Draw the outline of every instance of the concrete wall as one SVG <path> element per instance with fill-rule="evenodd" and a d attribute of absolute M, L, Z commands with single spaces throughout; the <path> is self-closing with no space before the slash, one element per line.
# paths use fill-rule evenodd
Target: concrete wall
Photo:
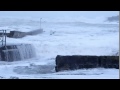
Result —
<path fill-rule="evenodd" d="M 103 67 L 104 68 L 114 68 L 119 69 L 119 56 L 76 56 L 78 55 L 74 56 L 61 56 L 59 54 L 56 58 L 56 67 L 55 65 L 56 72 L 64 70 L 72 70 L 86 68 L 86 69 L 91 68 Z"/>
<path fill-rule="evenodd" d="M 30 44 L 21 44 L 19 45 L 7 45 L 6 47 L 4 46 L 5 47 L 0 47 L 0 61 L 17 61 L 21 60 L 28 59 L 32 58 L 36 56 L 36 53 L 34 47 Z"/>
<path fill-rule="evenodd" d="M 43 33 L 43 29 L 38 29 L 36 30 L 35 30 L 27 32 L 15 31 L 10 31 L 10 33 L 7 33 L 7 37 L 12 38 L 22 38 L 28 35 L 36 35 L 42 33 Z M 0 34 L 2 34 L 1 32 Z"/>
<path fill-rule="evenodd" d="M 26 36 L 26 32 L 14 31 L 10 31 L 10 33 L 6 35 L 8 36 L 6 37 L 15 38 L 21 38 L 25 36 Z"/>

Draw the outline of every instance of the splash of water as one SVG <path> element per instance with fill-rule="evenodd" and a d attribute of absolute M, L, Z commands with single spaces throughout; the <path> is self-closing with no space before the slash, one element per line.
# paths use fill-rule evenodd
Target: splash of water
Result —
<path fill-rule="evenodd" d="M 5 50 L 2 50 L 2 52 L 3 54 L 2 53 L 4 61 L 15 61 L 27 59 L 35 57 L 36 55 L 34 47 L 30 44 L 23 44 L 19 45 L 7 46 Z"/>

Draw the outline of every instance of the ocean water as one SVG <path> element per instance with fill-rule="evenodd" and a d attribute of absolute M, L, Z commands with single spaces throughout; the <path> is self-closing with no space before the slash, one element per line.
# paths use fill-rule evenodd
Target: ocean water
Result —
<path fill-rule="evenodd" d="M 29 35 L 25 37 L 21 38 L 8 38 L 7 36 L 7 44 L 12 44 L 12 43 L 16 44 L 21 43 L 25 43 L 32 44 L 35 48 L 35 49 L 37 56 L 33 59 L 14 62 L 9 63 L 0 61 L 1 66 L 0 67 L 0 76 L 5 77 L 3 78 L 8 78 L 11 76 L 15 76 L 21 78 L 50 78 L 77 78 L 75 74 L 79 75 L 78 78 L 99 78 L 119 78 L 119 70 L 113 69 L 93 69 L 91 73 L 89 75 L 87 70 L 65 71 L 65 73 L 70 74 L 69 76 L 65 76 L 62 74 L 63 72 L 61 72 L 57 74 L 54 70 L 55 63 L 55 59 L 57 55 L 99 55 L 97 56 L 104 55 L 115 55 L 118 51 L 119 53 L 119 23 L 117 22 L 105 22 L 105 17 L 90 18 L 80 17 L 62 17 L 46 18 L 42 18 L 40 26 L 40 18 L 23 18 L 5 17 L 1 17 L 0 20 L 0 30 L 5 29 L 3 30 L 7 30 L 7 32 L 9 32 L 13 30 L 25 32 L 32 31 L 41 28 L 45 31 L 44 32 L 37 35 L 33 35 L 33 36 Z M 41 77 L 41 72 L 37 69 L 41 68 L 42 72 L 44 72 Z M 50 67 L 49 69 L 51 69 L 49 71 L 45 68 Z M 38 65 L 46 65 L 44 66 L 36 66 Z M 30 66 L 32 62 L 33 66 L 31 66 Z M 32 69 L 29 68 L 33 67 L 33 72 Z M 114 71 L 115 75 L 112 75 Z M 8 74 L 6 76 L 6 73 L 10 73 Z M 20 73 L 16 72 L 21 72 L 21 75 Z"/>

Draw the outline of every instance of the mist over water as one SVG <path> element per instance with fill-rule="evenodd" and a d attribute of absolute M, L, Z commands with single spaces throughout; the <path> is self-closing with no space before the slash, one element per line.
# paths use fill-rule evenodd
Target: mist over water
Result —
<path fill-rule="evenodd" d="M 33 56 L 35 54 L 30 52 L 35 49 L 36 57 L 33 59 L 27 60 L 23 60 L 19 62 L 5 63 L 7 62 L 0 62 L 0 76 L 7 76 L 9 77 L 14 75 L 15 76 L 27 78 L 58 78 L 94 78 L 118 78 L 119 76 L 119 70 L 108 70 L 102 69 L 84 70 L 76 71 L 78 70 L 68 72 L 68 71 L 57 73 L 56 73 L 54 69 L 55 63 L 55 59 L 57 55 L 95 55 L 99 56 L 104 55 L 116 55 L 117 52 L 118 54 L 119 48 L 119 23 L 113 20 L 112 22 L 107 21 L 105 20 L 109 17 L 116 16 L 120 13 L 113 11 L 92 11 L 88 11 L 82 12 L 84 11 L 76 12 L 72 11 L 70 12 L 64 11 L 66 12 L 57 12 L 49 11 L 43 12 L 45 11 L 35 12 L 14 12 L 8 11 L 10 12 L 0 12 L 0 29 L 3 29 L 8 31 L 6 32 L 15 31 L 27 32 L 26 36 L 22 38 L 11 38 L 7 37 L 7 44 L 25 44 L 23 43 L 32 44 L 34 48 L 23 46 L 24 52 L 20 52 L 22 59 Z M 21 50 L 20 46 L 19 48 L 18 46 L 19 51 Z M 40 22 L 40 18 L 42 18 L 41 21 L 41 25 Z M 26 53 L 27 49 L 29 51 Z M 78 76 L 74 75 L 76 74 L 80 76 Z M 19 57 L 14 57 L 17 58 Z M 6 64 L 5 66 L 3 65 Z M 93 75 L 95 76 L 90 76 Z"/>
<path fill-rule="evenodd" d="M 34 25 L 40 24 L 40 18 L 42 18 L 42 23 L 64 23 L 62 24 L 69 23 L 84 23 L 101 24 L 107 24 L 112 23 L 110 24 L 115 24 L 118 22 L 108 22 L 105 20 L 109 17 L 113 17 L 112 21 L 114 21 L 114 16 L 120 15 L 118 11 L 5 11 L 1 11 L 0 14 L 0 24 L 2 24 L 1 26 L 5 24 L 8 25 L 14 24 L 19 25 L 27 23 L 25 24 L 30 25 L 32 25 L 29 23 L 32 23 Z M 10 20 L 11 24 L 9 22 Z M 18 21 L 20 22 L 17 22 Z"/>

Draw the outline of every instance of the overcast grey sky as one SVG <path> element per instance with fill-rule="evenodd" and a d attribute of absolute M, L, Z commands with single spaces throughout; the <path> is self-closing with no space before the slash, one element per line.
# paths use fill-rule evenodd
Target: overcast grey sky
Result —
<path fill-rule="evenodd" d="M 77 17 L 82 16 L 86 17 L 90 18 L 88 17 L 92 18 L 101 16 L 105 16 L 106 17 L 119 15 L 119 11 L 0 11 L 0 16 L 2 16 L 3 18 L 3 16 L 18 17 L 65 17 L 63 16 Z"/>

